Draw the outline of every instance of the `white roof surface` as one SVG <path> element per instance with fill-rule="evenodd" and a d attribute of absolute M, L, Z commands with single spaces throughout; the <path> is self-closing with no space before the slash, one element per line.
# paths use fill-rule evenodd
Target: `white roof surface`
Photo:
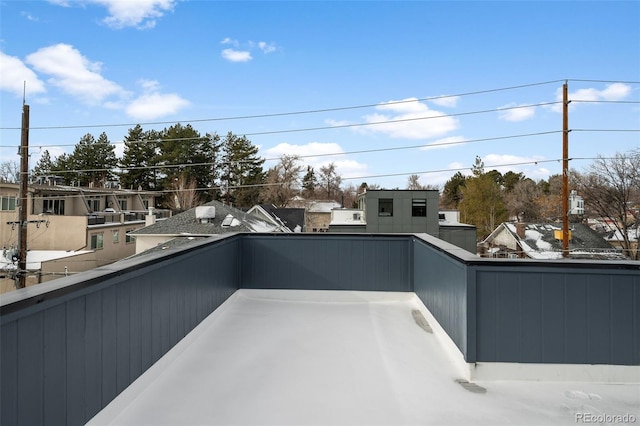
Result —
<path fill-rule="evenodd" d="M 426 310 L 414 293 L 253 290 L 239 290 L 93 419 L 89 424 L 98 425 L 394 425 L 515 425 L 580 424 L 579 416 L 632 416 L 640 422 L 640 384 L 601 384 L 582 382 L 477 381 L 486 393 L 472 392 L 455 381 L 462 378 L 440 340 L 420 326 L 411 313 L 417 309 Z"/>

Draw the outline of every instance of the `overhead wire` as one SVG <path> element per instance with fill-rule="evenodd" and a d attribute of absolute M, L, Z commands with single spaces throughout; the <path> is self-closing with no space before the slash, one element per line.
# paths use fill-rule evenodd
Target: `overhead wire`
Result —
<path fill-rule="evenodd" d="M 171 188 L 160 190 L 144 190 L 141 192 L 158 193 L 163 194 L 179 192 L 194 191 L 202 192 L 220 190 L 238 189 L 255 188 L 281 185 L 281 183 L 261 183 L 257 184 L 235 185 L 214 185 L 210 187 L 188 188 L 181 189 Z M 396 173 L 369 175 L 361 176 L 341 177 L 342 181 L 351 180 L 359 180 L 383 177 L 391 177 L 417 175 L 452 172 L 457 172 L 467 170 L 472 170 L 472 167 L 463 167 Z M 534 160 L 518 162 L 495 164 L 485 167 L 495 168 L 499 168 L 561 162 L 561 157 L 556 159 L 538 160 Z M 88 191 L 84 188 L 78 188 L 88 193 L 81 194 L 65 195 L 66 198 L 71 198 L 92 197 L 91 192 L 103 192 L 108 191 L 128 193 L 130 190 L 124 189 L 92 188 Z M 571 157 L 570 161 L 612 160 L 616 158 L 610 157 Z M 51 192 L 56 192 L 56 186 L 51 186 Z"/>
<path fill-rule="evenodd" d="M 442 114 L 424 117 L 415 117 L 402 119 L 388 120 L 382 120 L 374 122 L 362 123 L 353 123 L 293 129 L 276 130 L 257 132 L 237 132 L 244 136 L 251 136 L 281 134 L 347 128 L 360 127 L 418 121 L 425 120 L 431 120 L 490 113 L 501 112 L 518 109 L 523 109 L 542 106 L 547 106 L 561 103 L 561 101 L 552 101 L 539 103 L 472 111 L 448 114 Z M 129 141 L 125 140 L 114 142 L 108 142 L 112 145 L 127 143 L 131 144 L 152 142 L 159 143 L 178 141 L 194 141 L 212 139 L 208 136 L 197 136 L 193 137 L 169 138 L 154 138 Z M 78 143 L 60 144 L 54 144 L 50 145 L 35 143 L 30 143 L 31 148 L 38 148 L 76 146 Z M 7 145 L 7 147 L 12 147 L 19 148 L 21 145 Z M 100 144 L 96 142 L 95 145 Z"/>
<path fill-rule="evenodd" d="M 328 153 L 301 155 L 296 156 L 301 159 L 336 156 L 342 156 L 356 154 L 392 151 L 414 149 L 425 149 L 462 144 L 484 142 L 508 139 L 512 139 L 561 133 L 561 130 L 555 130 L 540 132 L 483 138 L 468 140 L 437 142 L 432 143 L 406 146 L 370 149 Z M 190 163 L 168 164 L 141 166 L 119 167 L 115 169 L 119 171 L 132 170 L 157 169 L 187 167 L 197 167 L 227 164 L 224 162 L 205 162 L 203 163 Z M 105 168 L 98 169 L 75 169 L 60 171 L 55 171 L 55 173 L 81 173 L 111 171 L 113 169 Z M 279 156 L 274 158 L 264 158 L 264 162 L 280 160 Z M 252 163 L 255 161 L 244 161 L 240 160 L 232 163 Z"/>
<path fill-rule="evenodd" d="M 179 120 L 176 122 L 189 122 L 187 123 L 222 121 L 278 117 L 339 111 L 368 108 L 416 102 L 432 101 L 449 98 L 477 95 L 544 85 L 566 81 L 564 80 L 552 80 L 550 81 L 540 82 L 490 89 L 460 93 L 451 95 L 445 95 L 385 102 L 384 103 L 366 104 L 349 106 L 286 112 L 240 116 L 217 117 L 201 119 Z M 176 119 L 172 121 L 163 121 L 136 123 L 123 123 L 79 125 L 49 126 L 42 126 L 30 127 L 30 130 L 42 130 L 65 129 L 105 127 L 121 127 L 142 125 L 158 125 L 175 123 Z M 22 128 L 16 127 L 0 127 L 0 130 L 19 130 Z"/>

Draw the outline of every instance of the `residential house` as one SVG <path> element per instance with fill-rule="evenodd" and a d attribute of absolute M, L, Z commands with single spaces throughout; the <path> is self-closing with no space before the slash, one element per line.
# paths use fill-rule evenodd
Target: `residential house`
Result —
<path fill-rule="evenodd" d="M 549 259 L 559 259 L 563 257 L 562 250 L 562 225 L 555 223 L 517 223 L 502 223 L 483 241 L 479 244 L 481 257 L 514 258 Z M 583 223 L 572 223 L 570 228 L 569 257 L 575 259 L 611 259 L 620 260 L 626 258 L 621 252 L 613 247 L 600 235 Z"/>
<path fill-rule="evenodd" d="M 625 254 L 632 259 L 639 259 L 638 251 L 639 247 L 638 242 L 640 238 L 640 226 L 631 226 L 627 231 L 628 240 L 630 244 L 630 248 Z M 608 228 L 610 229 L 603 234 L 603 238 L 614 247 L 620 250 L 624 250 L 623 247 L 624 240 L 623 235 L 620 230 Z"/>
<path fill-rule="evenodd" d="M 87 188 L 59 185 L 29 184 L 26 204 L 27 212 L 27 250 L 33 253 L 27 257 L 27 263 L 36 269 L 28 269 L 27 285 L 33 284 L 57 278 L 61 275 L 77 273 L 119 260 L 135 253 L 135 243 L 126 233 L 144 226 L 147 209 L 153 208 L 156 193 L 148 191 L 137 191 L 114 188 Z M 19 184 L 0 183 L 0 235 L 5 255 L 17 252 L 19 215 L 18 202 Z M 4 263 L 5 274 L 0 284 L 4 288 L 13 288 L 13 281 L 9 275 L 15 264 L 8 259 Z M 164 210 L 154 210 L 160 221 L 169 216 L 171 212 Z M 55 257 L 53 253 L 35 255 L 36 251 L 67 252 Z M 82 258 L 70 257 L 68 253 L 82 254 Z M 38 260 L 30 261 L 33 256 L 37 259 L 45 259 L 44 263 Z"/>
<path fill-rule="evenodd" d="M 226 233 L 247 232 L 290 232 L 279 224 L 264 220 L 248 213 L 218 201 L 212 201 L 205 204 L 175 215 L 166 220 L 156 222 L 152 220 L 145 226 L 127 234 L 131 238 L 135 240 L 135 253 L 138 254 L 158 246 L 162 246 L 175 239 L 173 245 L 191 241 L 195 238 L 209 237 Z"/>
<path fill-rule="evenodd" d="M 342 208 L 341 204 L 333 200 L 307 200 L 297 197 L 291 201 L 291 207 L 304 208 L 305 212 L 305 219 L 304 228 L 305 232 L 328 232 L 331 219 L 331 210 L 338 208 Z"/>
<path fill-rule="evenodd" d="M 330 232 L 402 233 L 426 233 L 432 235 L 475 254 L 476 250 L 476 228 L 471 225 L 459 223 L 457 211 L 438 211 L 439 192 L 435 190 L 367 190 L 358 196 L 358 209 L 333 209 L 330 225 Z"/>

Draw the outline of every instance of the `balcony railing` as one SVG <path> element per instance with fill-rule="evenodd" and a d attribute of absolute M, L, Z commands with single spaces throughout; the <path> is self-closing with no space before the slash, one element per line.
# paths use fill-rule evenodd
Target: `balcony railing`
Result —
<path fill-rule="evenodd" d="M 429 235 L 317 234 L 235 234 L 194 243 L 185 249 L 128 259 L 98 269 L 8 293 L 0 301 L 0 330 L 1 424 L 82 424 L 89 420 L 239 288 L 317 289 L 415 292 L 457 346 L 467 362 L 543 363 L 624 366 L 640 366 L 640 263 L 629 261 L 548 261 L 481 259 Z"/>

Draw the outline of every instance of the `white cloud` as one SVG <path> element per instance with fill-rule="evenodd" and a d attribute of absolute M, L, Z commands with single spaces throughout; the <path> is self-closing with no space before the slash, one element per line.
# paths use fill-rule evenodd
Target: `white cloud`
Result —
<path fill-rule="evenodd" d="M 441 96 L 431 100 L 433 104 L 445 107 L 454 107 L 458 104 L 457 103 L 460 98 L 459 96 L 455 96 L 443 95 Z"/>
<path fill-rule="evenodd" d="M 568 99 L 571 101 L 587 101 L 591 102 L 600 101 L 616 101 L 625 99 L 631 92 L 631 87 L 623 83 L 613 83 L 606 86 L 604 89 L 600 90 L 592 88 L 579 89 L 568 94 Z M 561 102 L 552 106 L 551 109 L 556 112 L 562 112 L 563 89 L 561 87 L 556 90 L 556 100 Z M 573 102 L 569 104 L 569 108 L 574 108 L 580 102 Z"/>
<path fill-rule="evenodd" d="M 159 83 L 153 80 L 142 80 L 139 81 L 144 93 L 129 104 L 125 110 L 128 115 L 135 119 L 139 119 L 144 120 L 153 119 L 173 114 L 190 105 L 189 102 L 178 95 L 173 93 L 163 94 L 159 92 L 160 88 Z"/>
<path fill-rule="evenodd" d="M 359 132 L 382 133 L 393 138 L 424 139 L 441 136 L 458 128 L 459 126 L 458 120 L 453 117 L 447 116 L 438 111 L 430 109 L 427 105 L 414 98 L 410 98 L 400 101 L 391 101 L 381 104 L 376 107 L 377 112 L 363 117 L 371 125 L 356 128 Z"/>
<path fill-rule="evenodd" d="M 232 49 L 224 49 L 221 54 L 223 58 L 231 62 L 247 62 L 253 59 L 249 51 L 243 51 Z"/>
<path fill-rule="evenodd" d="M 272 158 L 276 159 L 285 154 L 290 155 L 297 155 L 301 157 L 301 163 L 313 167 L 317 172 L 320 167 L 333 163 L 336 165 L 336 169 L 339 175 L 344 179 L 355 177 L 363 176 L 367 174 L 367 165 L 348 158 L 346 155 L 341 155 L 344 151 L 340 145 L 336 143 L 311 142 L 303 145 L 294 145 L 286 143 L 281 143 L 272 148 L 265 150 L 265 154 L 266 158 Z"/>
<path fill-rule="evenodd" d="M 176 3 L 176 0 L 137 0 L 133 1 L 113 0 L 77 0 L 73 1 L 61 0 L 50 0 L 51 3 L 67 7 L 73 4 L 85 5 L 88 4 L 95 4 L 106 8 L 110 15 L 102 21 L 111 28 L 119 29 L 127 27 L 134 27 L 140 29 L 146 29 L 155 27 L 157 19 L 161 17 L 167 12 L 172 11 Z"/>
<path fill-rule="evenodd" d="M 229 48 L 222 50 L 221 54 L 223 58 L 231 62 L 247 62 L 253 59 L 252 52 L 258 50 L 266 55 L 275 52 L 277 49 L 275 43 L 269 43 L 262 41 L 257 42 L 250 41 L 242 43 L 242 49 L 239 41 L 226 37 L 220 43 L 220 44 L 233 46 L 233 48 Z"/>
<path fill-rule="evenodd" d="M 466 141 L 466 138 L 459 136 L 452 136 L 445 138 L 439 139 L 425 146 L 420 148 L 420 150 L 446 149 L 455 146 L 462 144 Z"/>
<path fill-rule="evenodd" d="M 499 118 L 506 121 L 514 122 L 518 122 L 527 120 L 531 118 L 535 115 L 535 107 L 531 106 L 523 105 L 518 105 L 514 103 L 511 103 L 498 108 Z"/>
<path fill-rule="evenodd" d="M 117 84 L 104 78 L 100 73 L 102 64 L 98 62 L 91 62 L 72 46 L 65 44 L 58 44 L 43 48 L 27 56 L 26 62 L 31 65 L 38 71 L 51 76 L 47 82 L 57 87 L 63 91 L 76 97 L 86 104 L 98 104 L 111 95 L 123 96 L 127 93 Z"/>
<path fill-rule="evenodd" d="M 268 54 L 273 52 L 276 50 L 276 46 L 272 43 L 269 43 L 263 42 L 262 41 L 258 43 L 259 48 L 264 52 L 262 53 Z"/>
<path fill-rule="evenodd" d="M 541 161 L 545 158 L 541 156 L 536 156 L 526 157 L 507 154 L 489 154 L 482 158 L 485 171 L 496 170 L 503 174 L 509 171 L 518 172 L 523 172 L 527 177 L 540 179 L 548 177 L 548 174 L 545 175 L 545 171 L 548 173 L 547 169 L 537 164 L 538 161 Z"/>
<path fill-rule="evenodd" d="M 7 55 L 0 51 L 0 90 L 7 91 L 21 97 L 24 93 L 26 81 L 26 94 L 37 93 L 42 93 L 46 91 L 45 85 L 32 70 L 25 65 L 19 58 Z"/>
<path fill-rule="evenodd" d="M 34 17 L 31 13 L 24 11 L 19 14 L 25 18 L 30 21 L 37 22 L 39 21 L 39 18 L 35 16 Z"/>

